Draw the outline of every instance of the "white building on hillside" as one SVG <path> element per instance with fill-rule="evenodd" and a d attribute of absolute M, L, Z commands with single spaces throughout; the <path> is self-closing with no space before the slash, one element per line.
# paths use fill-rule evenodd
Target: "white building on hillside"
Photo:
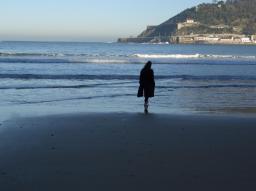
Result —
<path fill-rule="evenodd" d="M 192 19 L 188 18 L 186 21 L 187 24 L 192 24 L 196 22 Z"/>
<path fill-rule="evenodd" d="M 251 43 L 252 42 L 250 38 L 248 37 L 243 37 L 245 38 L 241 38 L 241 42 L 244 43 Z"/>
<path fill-rule="evenodd" d="M 178 30 L 179 30 L 185 27 L 191 27 L 192 26 L 200 24 L 198 23 L 200 22 L 195 22 L 194 19 L 188 18 L 185 22 L 179 23 L 177 25 Z"/>

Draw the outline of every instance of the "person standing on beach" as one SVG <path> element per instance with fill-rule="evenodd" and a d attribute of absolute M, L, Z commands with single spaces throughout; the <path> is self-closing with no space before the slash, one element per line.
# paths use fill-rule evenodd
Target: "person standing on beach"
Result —
<path fill-rule="evenodd" d="M 139 82 L 140 84 L 137 97 L 143 97 L 143 94 L 145 98 L 144 105 L 144 112 L 147 113 L 148 113 L 149 99 L 149 98 L 154 97 L 155 85 L 154 75 L 154 71 L 151 69 L 152 63 L 151 61 L 148 61 L 145 65 L 143 69 L 141 70 L 140 75 L 140 80 Z"/>

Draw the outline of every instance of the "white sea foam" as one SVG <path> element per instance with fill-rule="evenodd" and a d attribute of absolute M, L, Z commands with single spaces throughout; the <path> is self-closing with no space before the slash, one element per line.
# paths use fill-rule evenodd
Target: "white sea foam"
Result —
<path fill-rule="evenodd" d="M 193 54 L 189 55 L 179 54 L 134 54 L 135 57 L 144 58 L 156 58 L 154 59 L 161 58 L 199 58 L 200 56 L 200 54 Z"/>
<path fill-rule="evenodd" d="M 100 63 L 129 63 L 129 60 L 121 59 L 86 59 L 86 61 L 84 62 L 89 63 L 97 63 L 95 64 Z"/>
<path fill-rule="evenodd" d="M 159 59 L 199 59 L 197 58 L 204 59 L 256 59 L 256 56 L 248 55 L 242 56 L 244 55 L 223 55 L 205 54 L 206 55 L 202 54 L 134 54 L 133 56 L 140 58 Z"/>
<path fill-rule="evenodd" d="M 198 54 L 200 53 L 192 54 L 140 54 L 142 53 L 132 54 L 127 53 L 119 54 L 121 53 L 115 54 L 99 54 L 77 53 L 68 53 L 40 52 L 36 53 L 30 52 L 32 53 L 22 52 L 11 52 L 5 51 L 7 52 L 0 52 L 0 63 L 6 62 L 7 63 L 101 63 L 105 64 L 112 63 L 140 63 L 145 61 L 145 59 L 153 59 L 157 62 L 162 63 L 168 62 L 168 63 L 172 60 L 204 60 L 202 59 L 209 60 L 245 60 L 256 61 L 256 55 L 235 55 L 229 54 L 225 55 L 211 54 Z"/>
<path fill-rule="evenodd" d="M 200 57 L 205 58 L 220 59 L 256 59 L 256 56 L 248 55 L 249 56 L 245 55 L 246 56 L 240 55 L 203 55 Z"/>

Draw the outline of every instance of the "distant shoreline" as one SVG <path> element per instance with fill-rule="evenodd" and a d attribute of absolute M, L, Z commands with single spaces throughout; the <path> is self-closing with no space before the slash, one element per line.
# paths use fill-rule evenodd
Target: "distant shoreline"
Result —
<path fill-rule="evenodd" d="M 153 43 L 147 42 L 143 43 L 133 42 L 117 42 L 115 43 L 126 44 L 142 44 L 157 45 L 226 45 L 241 46 L 256 46 L 256 43 L 236 43 L 238 44 L 234 43 Z"/>
<path fill-rule="evenodd" d="M 94 41 L 49 41 L 45 40 L 47 41 L 37 40 L 39 41 L 35 40 L 3 40 L 1 41 L 0 39 L 0 43 L 100 43 L 107 44 L 116 43 L 115 41 L 111 42 L 107 42 L 106 40 L 106 42 L 102 41 L 103 42 L 99 41 L 100 42 Z"/>
<path fill-rule="evenodd" d="M 148 37 L 144 38 L 139 37 L 121 38 L 117 39 L 118 44 L 119 43 L 136 43 L 159 44 L 200 44 L 221 45 L 256 45 L 256 43 L 255 36 L 238 35 L 234 34 L 196 34 L 192 35 L 183 35 L 171 36 L 167 37 L 167 36 L 163 37 L 159 36 L 160 37 Z"/>
<path fill-rule="evenodd" d="M 256 44 L 256 43 L 170 43 L 162 42 L 158 43 L 148 42 L 121 42 L 117 41 L 111 42 L 95 42 L 77 41 L 21 41 L 23 40 L 18 41 L 14 40 L 15 41 L 9 40 L 7 41 L 0 41 L 0 43 L 78 43 L 76 44 L 85 43 L 90 43 L 95 44 L 93 43 L 111 44 L 141 44 L 158 45 L 228 45 L 245 46 L 255 46 Z"/>

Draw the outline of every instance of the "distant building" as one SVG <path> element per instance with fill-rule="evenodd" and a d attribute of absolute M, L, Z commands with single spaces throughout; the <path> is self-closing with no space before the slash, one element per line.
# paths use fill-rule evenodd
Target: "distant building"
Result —
<path fill-rule="evenodd" d="M 224 36 L 220 38 L 220 42 L 223 43 L 232 44 L 233 41 L 234 43 L 234 37 L 232 36 Z"/>
<path fill-rule="evenodd" d="M 199 22 L 195 22 L 194 19 L 188 18 L 185 22 L 179 23 L 177 25 L 177 29 L 179 30 L 185 27 L 189 27 L 194 26 L 199 24 Z"/>
<path fill-rule="evenodd" d="M 170 42 L 172 43 L 191 44 L 195 43 L 208 44 L 253 44 L 251 43 L 256 44 L 256 35 L 250 36 L 234 34 L 192 34 L 188 35 L 183 35 L 173 36 L 170 38 Z"/>
<path fill-rule="evenodd" d="M 190 44 L 194 42 L 194 37 L 188 36 L 180 36 L 176 38 L 176 43 Z"/>
<path fill-rule="evenodd" d="M 199 37 L 195 37 L 194 40 L 198 42 L 200 42 L 201 40 L 201 42 L 209 40 L 208 39 L 208 37 L 204 36 L 197 36 Z"/>
<path fill-rule="evenodd" d="M 241 42 L 244 43 L 251 43 L 252 42 L 250 38 L 248 37 L 243 37 L 242 39 L 241 37 Z"/>
<path fill-rule="evenodd" d="M 187 24 L 192 24 L 196 22 L 192 19 L 188 18 L 186 21 Z"/>

